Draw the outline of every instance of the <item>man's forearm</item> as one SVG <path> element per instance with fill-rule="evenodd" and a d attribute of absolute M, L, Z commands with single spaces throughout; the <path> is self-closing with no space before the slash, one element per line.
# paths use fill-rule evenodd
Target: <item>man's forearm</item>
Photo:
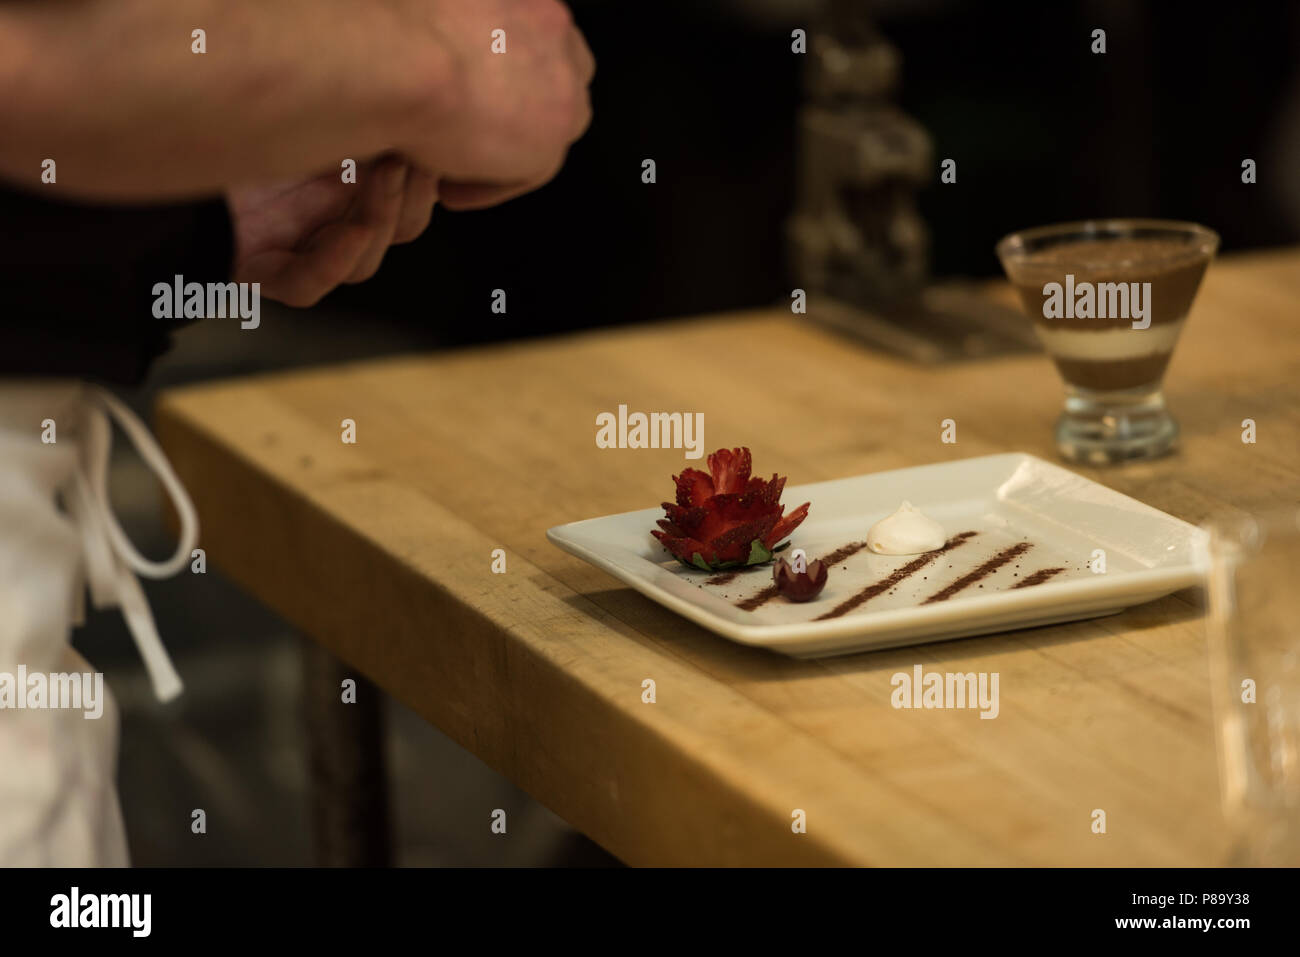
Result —
<path fill-rule="evenodd" d="M 182 4 L 144 0 L 46 0 L 0 5 L 0 179 L 38 187 L 43 159 L 56 160 L 59 193 L 76 197 L 129 200 L 190 196 L 213 192 L 236 181 L 265 182 L 337 165 L 345 158 L 363 159 L 396 146 L 397 131 L 434 107 L 421 101 L 442 85 L 437 77 L 448 72 L 431 43 L 416 44 L 382 1 L 360 4 L 327 0 L 196 0 Z M 194 29 L 205 30 L 207 53 L 192 53 Z"/>

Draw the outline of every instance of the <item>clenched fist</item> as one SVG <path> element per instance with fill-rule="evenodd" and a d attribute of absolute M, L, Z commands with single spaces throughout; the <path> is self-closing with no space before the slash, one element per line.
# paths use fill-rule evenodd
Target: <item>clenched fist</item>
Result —
<path fill-rule="evenodd" d="M 565 7 L 555 0 L 388 0 L 387 11 L 403 25 L 409 62 L 418 62 L 410 118 L 396 126 L 388 158 L 361 165 L 356 185 L 342 184 L 336 172 L 270 187 L 239 187 L 228 192 L 237 241 L 235 279 L 261 283 L 264 295 L 294 306 L 310 306 L 341 283 L 358 283 L 373 276 L 390 245 L 412 240 L 427 227 L 435 200 L 454 210 L 494 205 L 546 183 L 559 171 L 570 145 L 584 132 L 592 116 L 587 87 L 594 73 L 595 61 Z"/>
<path fill-rule="evenodd" d="M 498 203 L 550 181 L 592 118 L 588 90 L 595 69 L 593 56 L 560 0 L 294 0 L 88 0 L 75 4 L 0 4 L 0 179 L 30 181 L 34 156 L 58 156 L 59 190 L 65 197 L 120 202 L 227 194 L 236 232 L 236 279 L 263 282 L 265 295 L 306 306 L 339 284 L 373 275 L 390 243 L 412 239 L 426 226 L 435 201 L 464 210 Z M 338 171 L 344 159 L 355 159 L 361 176 L 355 186 L 340 182 Z M 196 53 L 189 38 L 197 22 L 206 28 L 206 51 Z"/>
<path fill-rule="evenodd" d="M 432 40 L 429 71 L 422 76 L 429 87 L 423 108 L 395 145 L 417 165 L 436 172 L 442 182 L 439 199 L 453 209 L 486 206 L 534 188 L 550 180 L 562 165 L 569 146 L 582 135 L 592 118 L 588 88 L 595 71 L 595 61 L 566 7 L 557 0 L 390 0 Z"/>

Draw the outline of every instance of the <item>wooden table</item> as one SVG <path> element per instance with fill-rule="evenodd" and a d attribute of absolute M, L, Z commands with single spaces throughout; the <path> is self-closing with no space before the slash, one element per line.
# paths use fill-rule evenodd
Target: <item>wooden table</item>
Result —
<path fill-rule="evenodd" d="M 1055 372 L 1041 354 L 925 369 L 859 349 L 778 309 L 217 383 L 165 394 L 156 429 L 199 509 L 207 554 L 249 591 L 623 860 L 635 864 L 955 864 L 1214 865 L 1225 858 L 1199 593 L 1190 591 L 1099 620 L 835 659 L 802 662 L 732 644 L 670 613 L 545 541 L 550 525 L 650 506 L 670 497 L 670 476 L 687 464 L 680 450 L 598 450 L 595 415 L 618 409 L 704 412 L 706 447 L 750 445 L 759 472 L 787 474 L 793 484 L 1016 449 L 1054 459 L 1051 435 L 1062 392 Z M 1297 498 L 1300 457 L 1300 249 L 1224 259 L 1211 267 L 1166 381 L 1172 410 L 1184 428 L 1181 452 L 1158 462 L 1082 473 L 1190 521 Z M 989 722 L 969 711 L 893 710 L 889 677 L 918 663 L 932 669 L 1001 673 L 1001 716 Z M 939 442 L 943 418 L 957 420 L 957 444 Z M 341 442 L 342 419 L 356 420 L 357 444 Z M 1257 444 L 1241 442 L 1244 418 L 1257 422 Z M 656 680 L 657 702 L 642 703 L 642 679 Z M 792 810 L 806 811 L 807 833 L 792 833 Z M 1107 812 L 1106 834 L 1091 831 L 1095 808 Z M 507 553 L 507 573 L 491 573 L 496 548 Z"/>

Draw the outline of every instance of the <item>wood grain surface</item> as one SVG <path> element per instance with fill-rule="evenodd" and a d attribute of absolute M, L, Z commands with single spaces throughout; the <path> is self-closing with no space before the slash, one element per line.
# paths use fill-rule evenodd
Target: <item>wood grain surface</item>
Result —
<path fill-rule="evenodd" d="M 925 368 L 866 351 L 779 310 L 730 315 L 209 384 L 165 393 L 157 411 L 157 433 L 199 508 L 208 556 L 249 591 L 619 857 L 632 864 L 1215 865 L 1228 847 L 1219 805 L 1201 597 L 1192 590 L 1098 620 L 810 663 L 732 644 L 676 616 L 545 541 L 545 529 L 567 521 L 653 506 L 672 496 L 671 476 L 688 463 L 680 450 L 605 450 L 594 444 L 597 413 L 617 410 L 704 412 L 706 449 L 749 445 L 759 474 L 782 473 L 794 484 L 1013 450 L 1055 459 L 1051 430 L 1062 400 L 1058 376 L 1042 354 Z M 1211 267 L 1167 376 L 1167 397 L 1184 431 L 1178 453 L 1147 464 L 1076 471 L 1189 521 L 1297 499 L 1300 470 L 1300 249 L 1224 258 Z M 894 710 L 889 677 L 918 663 L 930 670 L 1000 673 L 1001 713 L 982 721 L 974 711 Z M 957 420 L 957 444 L 940 443 L 942 419 Z M 357 444 L 342 444 L 340 421 L 356 420 Z M 495 548 L 507 552 L 507 574 L 490 572 Z M 1244 418 L 1257 422 L 1258 442 L 1240 441 Z M 1107 812 L 1106 834 L 1092 832 L 1093 809 Z M 642 703 L 643 679 L 656 681 L 657 702 Z M 806 812 L 807 833 L 792 832 L 793 810 Z M 1010 288 L 995 283 L 989 294 L 1011 301 Z M 488 827 L 491 808 L 464 827 Z"/>

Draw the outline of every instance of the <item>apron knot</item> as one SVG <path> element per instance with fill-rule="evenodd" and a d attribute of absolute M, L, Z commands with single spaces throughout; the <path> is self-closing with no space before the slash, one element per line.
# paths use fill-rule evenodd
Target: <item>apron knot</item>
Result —
<path fill-rule="evenodd" d="M 115 396 L 100 387 L 86 385 L 85 421 L 79 437 L 79 459 L 72 483 L 66 488 L 65 507 L 81 538 L 85 581 L 96 609 L 119 607 L 143 660 L 158 699 L 165 702 L 178 696 L 184 688 L 158 633 L 147 599 L 136 575 L 157 580 L 173 576 L 185 567 L 198 540 L 198 520 L 194 506 L 163 452 L 140 419 Z M 165 562 L 152 562 L 140 554 L 126 536 L 111 508 L 108 497 L 107 481 L 112 435 L 111 421 L 116 421 L 148 467 L 156 474 L 172 501 L 181 522 L 177 551 Z"/>

